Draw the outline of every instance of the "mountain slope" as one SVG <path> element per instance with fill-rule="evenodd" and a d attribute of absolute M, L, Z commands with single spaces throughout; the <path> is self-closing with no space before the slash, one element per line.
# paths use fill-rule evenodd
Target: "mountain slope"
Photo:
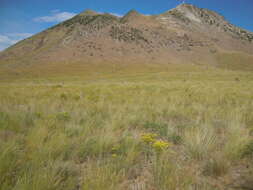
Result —
<path fill-rule="evenodd" d="M 144 63 L 165 64 L 172 63 L 197 64 L 206 64 L 219 67 L 221 63 L 228 64 L 227 68 L 229 69 L 229 63 L 222 59 L 221 55 L 229 56 L 231 54 L 236 57 L 248 57 L 241 59 L 244 62 L 237 65 L 248 65 L 247 69 L 253 67 L 253 33 L 235 26 L 226 21 L 224 17 L 212 11 L 205 9 L 201 9 L 189 4 L 183 4 L 173 9 L 160 15 L 143 15 L 133 10 L 121 18 L 113 15 L 97 13 L 91 10 L 87 10 L 74 17 L 51 28 L 20 42 L 9 48 L 0 54 L 0 65 L 5 71 L 32 68 L 48 69 L 53 63 L 62 68 L 62 63 L 78 63 L 85 65 L 94 63 L 99 64 L 109 63 L 116 64 L 140 64 Z M 235 68 L 244 69 L 240 66 Z"/>

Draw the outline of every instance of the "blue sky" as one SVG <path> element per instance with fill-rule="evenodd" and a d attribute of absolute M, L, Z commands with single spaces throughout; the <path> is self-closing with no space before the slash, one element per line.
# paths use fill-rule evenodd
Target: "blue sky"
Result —
<path fill-rule="evenodd" d="M 0 51 L 15 43 L 20 40 L 44 30 L 53 25 L 54 25 L 79 13 L 86 9 L 92 9 L 99 12 L 106 12 L 119 15 L 123 15 L 133 8 L 143 14 L 158 14 L 166 11 L 179 5 L 182 1 L 176 0 L 97 0 L 0 0 Z M 186 0 L 185 3 L 190 3 L 202 8 L 207 8 L 216 11 L 224 16 L 227 20 L 236 25 L 244 28 L 253 32 L 253 0 Z"/>

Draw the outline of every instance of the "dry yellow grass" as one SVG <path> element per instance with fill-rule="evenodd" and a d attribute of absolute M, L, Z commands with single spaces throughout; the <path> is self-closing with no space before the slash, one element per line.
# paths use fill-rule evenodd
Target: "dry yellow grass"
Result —
<path fill-rule="evenodd" d="M 101 78 L 97 74 L 87 75 L 45 77 L 30 79 L 26 77 L 16 80 L 15 78 L 2 80 L 0 86 L 0 189 L 30 190 L 69 190 L 74 189 L 91 190 L 117 190 L 121 189 L 146 190 L 152 189 L 156 190 L 221 189 L 250 185 L 251 181 L 242 184 L 242 179 L 234 174 L 235 170 L 245 177 L 253 178 L 246 172 L 252 170 L 253 90 L 253 78 L 252 73 L 242 72 L 236 72 L 199 68 L 198 71 L 172 72 L 165 69 L 158 72 L 138 72 L 128 69 L 121 73 L 101 72 Z M 156 134 L 156 141 L 170 144 L 156 152 L 155 146 L 150 145 L 143 141 L 143 134 Z M 243 169 L 247 164 L 248 170 Z"/>

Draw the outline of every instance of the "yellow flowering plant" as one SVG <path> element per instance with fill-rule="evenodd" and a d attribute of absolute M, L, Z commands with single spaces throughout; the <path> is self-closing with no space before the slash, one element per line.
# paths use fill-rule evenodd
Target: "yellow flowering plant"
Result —
<path fill-rule="evenodd" d="M 141 137 L 142 141 L 148 144 L 150 144 L 154 142 L 155 142 L 155 138 L 157 137 L 157 134 L 151 133 L 145 133 L 147 134 L 143 134 Z"/>
<path fill-rule="evenodd" d="M 152 145 L 153 148 L 157 151 L 161 151 L 165 150 L 170 147 L 170 143 L 167 142 L 162 140 L 156 140 Z"/>
<path fill-rule="evenodd" d="M 142 141 L 144 142 L 154 149 L 155 151 L 160 152 L 169 148 L 172 145 L 168 142 L 160 139 L 157 139 L 158 135 L 153 133 L 146 133 L 141 136 Z"/>

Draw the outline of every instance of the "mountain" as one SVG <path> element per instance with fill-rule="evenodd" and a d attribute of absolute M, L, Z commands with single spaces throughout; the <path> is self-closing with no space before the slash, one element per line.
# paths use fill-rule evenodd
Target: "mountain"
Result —
<path fill-rule="evenodd" d="M 75 63 L 82 65 L 89 66 L 89 64 L 104 64 L 108 63 L 117 64 L 167 64 L 171 63 L 176 64 L 182 64 L 207 65 L 231 69 L 237 69 L 248 70 L 253 68 L 253 33 L 233 25 L 226 21 L 224 17 L 217 13 L 207 9 L 199 8 L 189 4 L 182 4 L 177 7 L 164 13 L 157 15 L 144 15 L 132 10 L 122 17 L 118 17 L 107 13 L 103 14 L 95 12 L 91 10 L 87 10 L 70 19 L 31 37 L 19 42 L 11 47 L 0 53 L 0 67 L 7 72 L 21 69 L 24 70 L 39 69 L 40 71 L 47 70 L 51 67 L 58 68 L 63 67 L 63 63 L 68 64 L 74 67 Z"/>

